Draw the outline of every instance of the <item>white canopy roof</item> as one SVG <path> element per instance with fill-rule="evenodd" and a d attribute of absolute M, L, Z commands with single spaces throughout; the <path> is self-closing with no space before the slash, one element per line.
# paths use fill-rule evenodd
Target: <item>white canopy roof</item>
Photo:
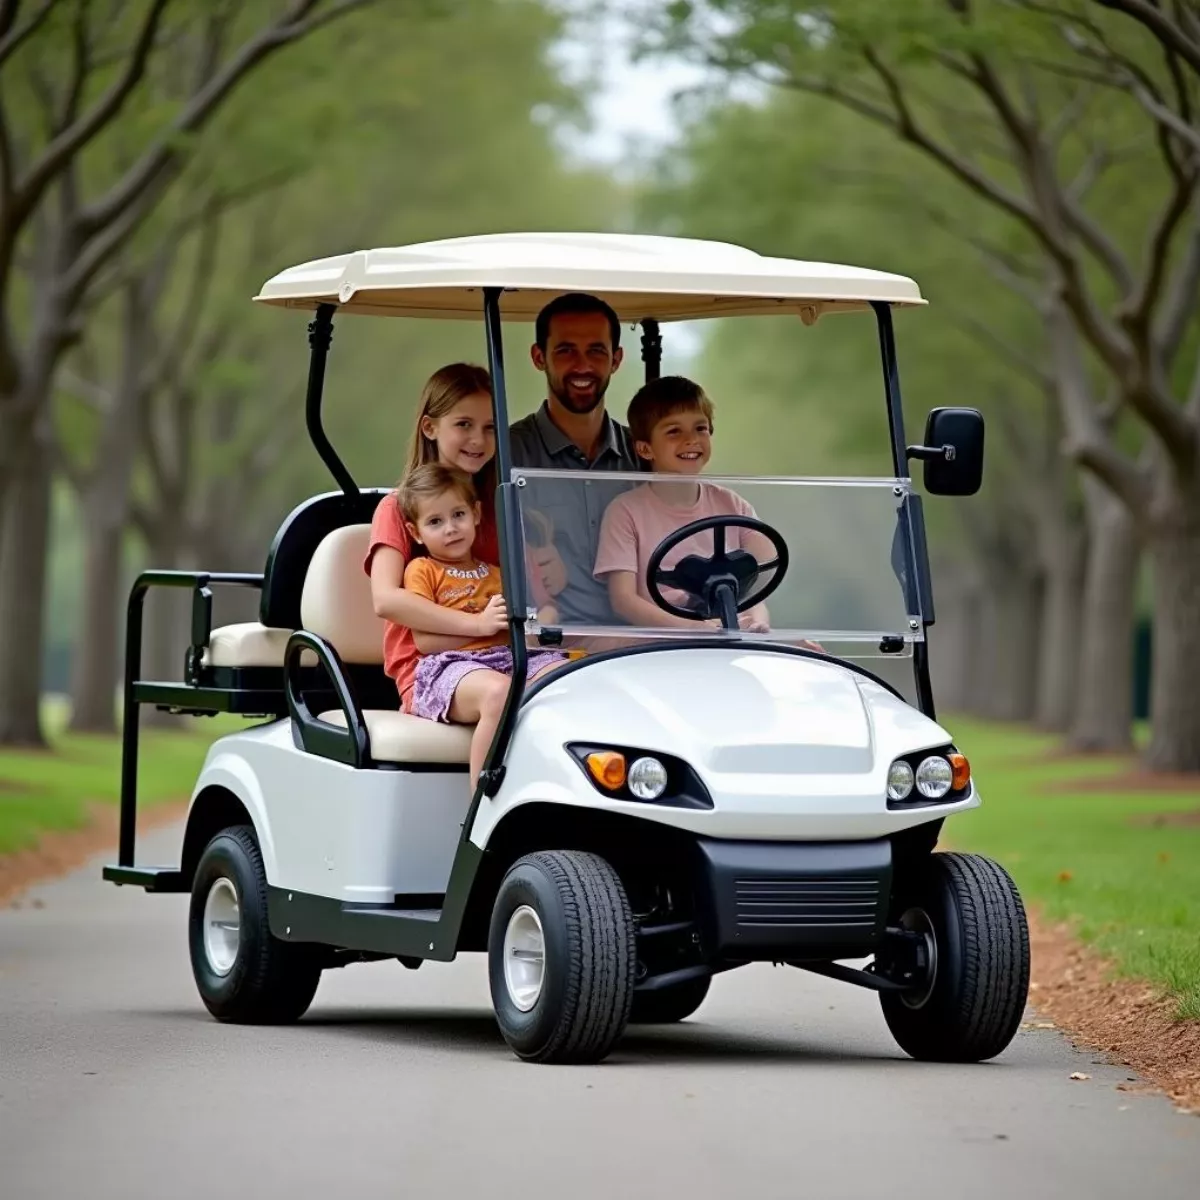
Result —
<path fill-rule="evenodd" d="M 825 312 L 863 308 L 871 300 L 906 306 L 925 303 L 915 282 L 907 277 L 854 267 L 767 257 L 732 244 L 658 236 L 582 233 L 509 233 L 445 239 L 402 247 L 359 251 L 304 263 L 268 279 L 255 299 L 264 303 L 311 310 L 319 303 L 336 303 L 342 312 L 416 317 L 481 319 L 484 287 L 503 287 L 501 307 L 504 318 L 530 321 L 554 295 L 580 290 L 606 299 L 625 323 L 653 317 L 661 321 L 794 312 L 811 322 Z"/>

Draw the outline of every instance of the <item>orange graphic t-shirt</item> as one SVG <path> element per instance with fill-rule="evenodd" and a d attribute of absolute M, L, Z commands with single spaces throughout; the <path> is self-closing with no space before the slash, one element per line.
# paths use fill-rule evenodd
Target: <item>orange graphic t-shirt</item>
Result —
<path fill-rule="evenodd" d="M 417 662 L 420 657 L 409 628 L 386 620 L 383 644 L 385 673 L 396 682 L 404 711 L 410 711 Z M 364 571 L 369 577 L 375 552 L 381 547 L 393 548 L 402 555 L 406 563 L 413 559 L 414 547 L 406 529 L 396 501 L 396 494 L 392 493 L 382 499 L 376 508 L 371 528 L 369 549 L 364 561 Z M 485 505 L 474 549 L 485 561 L 498 561 L 499 553 L 495 518 L 490 505 Z"/>
<path fill-rule="evenodd" d="M 492 597 L 503 594 L 499 568 L 486 563 L 465 567 L 439 562 L 427 556 L 413 559 L 405 568 L 404 588 L 443 607 L 470 613 L 481 613 Z M 505 632 L 468 643 L 458 648 L 465 651 L 479 650 L 508 645 L 509 639 Z"/>

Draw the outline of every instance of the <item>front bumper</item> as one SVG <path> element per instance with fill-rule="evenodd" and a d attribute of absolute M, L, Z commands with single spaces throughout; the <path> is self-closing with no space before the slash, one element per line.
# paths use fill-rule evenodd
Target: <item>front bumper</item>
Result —
<path fill-rule="evenodd" d="M 697 838 L 700 878 L 700 918 L 705 949 L 717 959 L 740 961 L 796 961 L 858 957 L 870 954 L 883 937 L 890 901 L 892 874 L 892 846 L 889 840 L 810 843 L 718 840 Z"/>

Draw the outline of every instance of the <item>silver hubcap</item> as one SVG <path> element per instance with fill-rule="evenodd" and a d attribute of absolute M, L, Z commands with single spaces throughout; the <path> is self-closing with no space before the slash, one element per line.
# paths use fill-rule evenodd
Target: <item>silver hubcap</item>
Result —
<path fill-rule="evenodd" d="M 912 1009 L 920 1009 L 926 1004 L 936 984 L 938 967 L 937 944 L 932 921 L 923 908 L 911 908 L 902 915 L 899 922 L 901 928 L 922 935 L 925 943 L 926 963 L 925 979 L 923 985 L 910 991 L 900 993 L 901 1002 Z"/>
<path fill-rule="evenodd" d="M 240 910 L 237 893 L 231 881 L 223 876 L 214 882 L 206 898 L 203 922 L 204 947 L 208 964 L 214 973 L 223 976 L 229 973 L 236 959 L 240 940 Z"/>
<path fill-rule="evenodd" d="M 504 977 L 510 1000 L 519 1011 L 528 1012 L 535 1006 L 542 992 L 545 974 L 545 947 L 542 923 L 536 911 L 528 905 L 521 905 L 512 913 L 506 930 L 503 949 Z"/>

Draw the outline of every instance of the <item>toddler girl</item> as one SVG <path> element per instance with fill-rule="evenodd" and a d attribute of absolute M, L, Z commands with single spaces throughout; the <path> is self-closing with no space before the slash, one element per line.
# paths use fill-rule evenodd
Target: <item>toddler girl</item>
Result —
<path fill-rule="evenodd" d="M 464 614 L 471 630 L 466 637 L 450 638 L 425 628 L 420 618 L 410 626 L 419 657 L 410 711 L 429 719 L 476 725 L 470 748 L 470 782 L 473 791 L 501 717 L 514 667 L 507 631 L 508 620 L 499 569 L 474 552 L 481 511 L 472 480 L 463 470 L 432 462 L 410 472 L 400 486 L 399 503 L 408 534 L 425 552 L 411 559 L 404 571 L 404 590 L 442 609 Z M 528 658 L 528 675 L 532 680 L 565 660 L 563 654 L 531 651 Z"/>

